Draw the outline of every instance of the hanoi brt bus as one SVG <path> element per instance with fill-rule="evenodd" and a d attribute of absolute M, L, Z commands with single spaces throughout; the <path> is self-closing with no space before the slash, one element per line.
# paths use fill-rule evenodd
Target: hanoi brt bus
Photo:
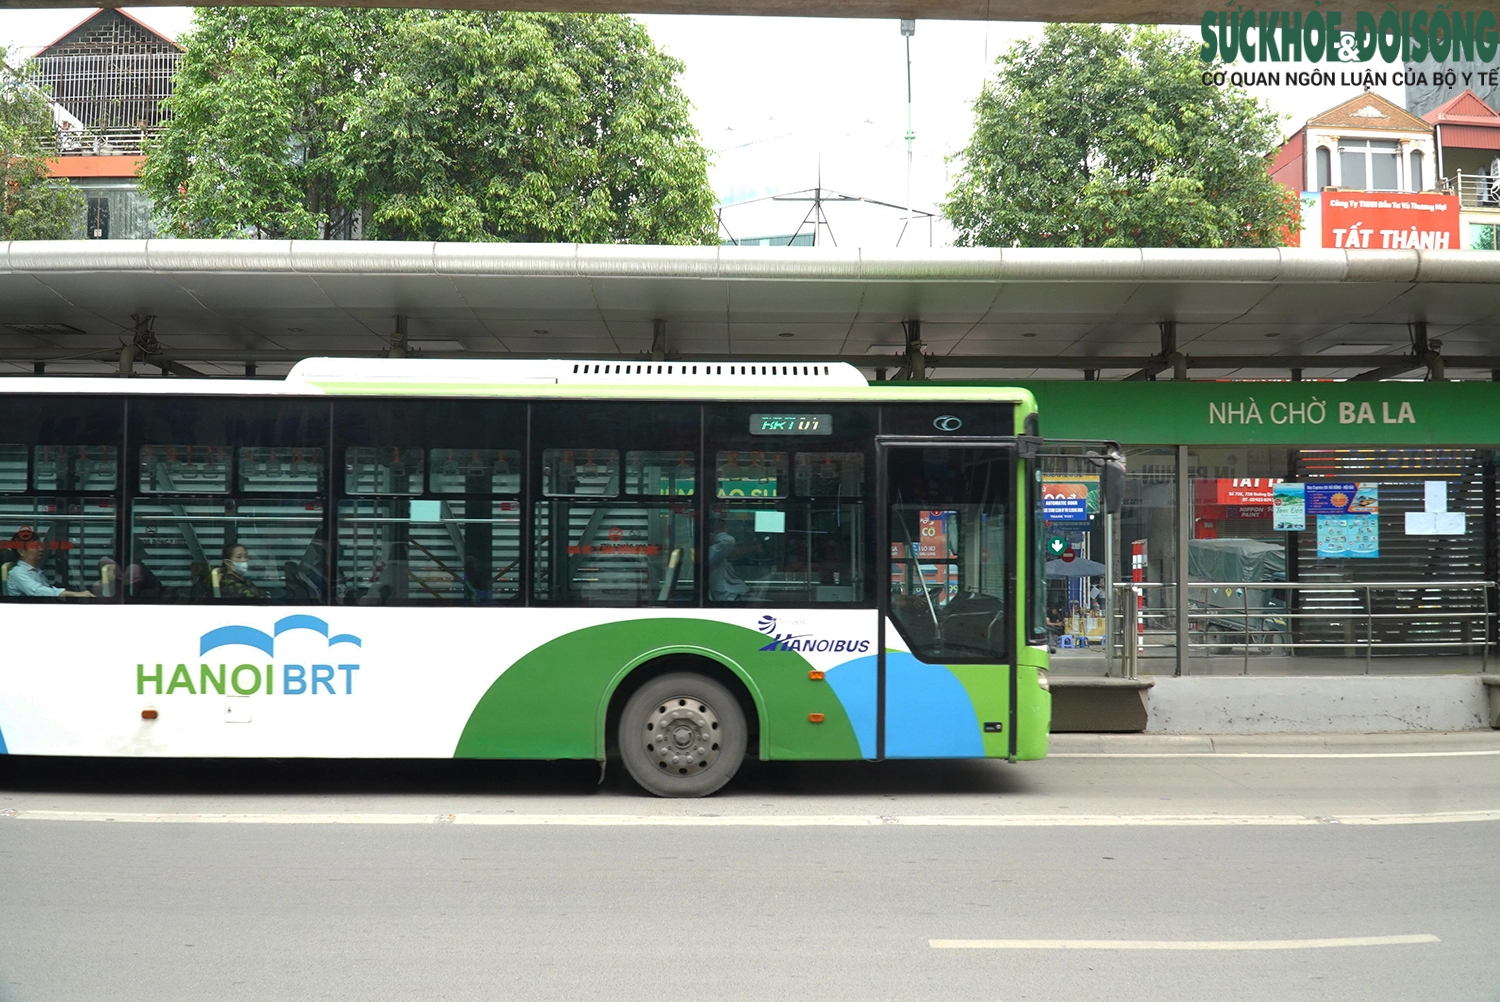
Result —
<path fill-rule="evenodd" d="M 704 796 L 731 779 L 745 755 L 800 760 L 972 757 L 1036 759 L 1046 755 L 1050 715 L 1044 623 L 1035 608 L 1041 568 L 1034 522 L 1036 407 L 1027 391 L 917 383 L 870 387 L 853 367 L 825 364 L 311 359 L 282 382 L 17 378 L 0 381 L 0 568 L 9 642 L 0 673 L 0 753 L 68 756 L 604 758 L 614 751 L 641 787 L 660 796 Z"/>

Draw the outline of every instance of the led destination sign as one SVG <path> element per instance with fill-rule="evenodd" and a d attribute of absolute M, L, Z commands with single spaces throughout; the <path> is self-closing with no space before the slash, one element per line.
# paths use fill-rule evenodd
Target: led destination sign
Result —
<path fill-rule="evenodd" d="M 827 436 L 832 434 L 832 414 L 751 414 L 749 429 L 751 435 L 800 435 Z"/>

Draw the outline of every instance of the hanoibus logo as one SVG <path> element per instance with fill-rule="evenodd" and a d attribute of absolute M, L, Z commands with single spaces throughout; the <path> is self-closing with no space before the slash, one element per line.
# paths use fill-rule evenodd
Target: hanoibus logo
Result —
<path fill-rule="evenodd" d="M 757 629 L 771 638 L 771 642 L 759 648 L 761 652 L 793 651 L 802 652 L 867 653 L 872 641 L 856 639 L 839 639 L 819 638 L 812 634 L 778 633 L 778 622 L 775 617 L 768 614 L 760 618 Z"/>
<path fill-rule="evenodd" d="M 153 672 L 145 663 L 137 663 L 137 695 L 146 695 L 150 686 L 152 694 L 231 695 L 277 694 L 278 682 L 281 695 L 353 695 L 355 674 L 362 666 L 356 663 L 324 664 L 283 663 L 278 666 L 275 662 L 277 639 L 292 631 L 306 631 L 323 636 L 327 648 L 338 646 L 363 647 L 361 638 L 351 634 L 330 634 L 328 622 L 311 615 L 292 615 L 277 621 L 269 633 L 251 626 L 229 625 L 210 630 L 200 636 L 197 676 L 185 661 L 168 671 L 169 662 L 155 663 Z M 225 647 L 257 650 L 274 659 L 272 663 L 213 664 L 200 662 L 210 652 Z"/>

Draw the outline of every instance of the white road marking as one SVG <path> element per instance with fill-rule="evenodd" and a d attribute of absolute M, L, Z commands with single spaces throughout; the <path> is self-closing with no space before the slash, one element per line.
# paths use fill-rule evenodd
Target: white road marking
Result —
<path fill-rule="evenodd" d="M 1431 934 L 1280 940 L 1175 941 L 1171 940 L 1092 940 L 1042 939 L 1020 940 L 990 939 L 929 939 L 929 947 L 936 949 L 1066 950 L 1135 950 L 1202 951 L 1289 950 L 1438 943 L 1440 938 Z"/>
<path fill-rule="evenodd" d="M 1157 815 L 774 815 L 509 814 L 289 813 L 200 813 L 77 811 L 16 809 L 0 812 L 0 820 L 126 823 L 305 825 L 426 825 L 636 827 L 847 827 L 1233 827 L 1342 825 L 1377 826 L 1500 821 L 1500 810 L 1407 814 L 1316 816 L 1296 815 L 1163 814 Z"/>
<path fill-rule="evenodd" d="M 1488 750 L 1344 753 L 1334 752 L 1282 753 L 1238 752 L 1071 752 L 1048 753 L 1047 758 L 1089 758 L 1145 758 L 1276 759 L 1368 759 L 1500 756 L 1500 749 Z"/>

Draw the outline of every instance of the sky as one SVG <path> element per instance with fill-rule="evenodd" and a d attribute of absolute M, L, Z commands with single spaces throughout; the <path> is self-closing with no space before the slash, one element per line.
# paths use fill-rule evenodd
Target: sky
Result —
<path fill-rule="evenodd" d="M 835 242 L 893 245 L 906 220 L 905 206 L 935 211 L 951 186 L 951 156 L 966 146 L 972 127 L 972 106 L 999 55 L 1015 41 L 1041 31 L 1035 23 L 919 21 L 911 45 L 913 155 L 909 195 L 905 135 L 907 128 L 905 43 L 896 20 L 641 15 L 656 42 L 687 65 L 680 82 L 694 106 L 694 121 L 714 159 L 709 176 L 736 236 L 790 232 L 811 207 L 806 202 L 742 203 L 816 187 L 891 203 L 896 209 L 829 207 Z M 0 9 L 0 43 L 30 54 L 88 15 L 88 10 L 30 10 Z M 1287 134 L 1311 116 L 1359 93 L 1359 88 L 1282 87 L 1253 90 L 1285 118 Z M 178 35 L 191 24 L 190 7 L 126 8 L 136 18 L 166 34 Z M 905 229 L 926 244 L 929 231 L 916 221 Z M 1402 87 L 1375 88 L 1402 104 Z M 940 223 L 932 229 L 934 244 L 947 242 Z M 1196 39 L 1197 29 L 1181 29 Z"/>

